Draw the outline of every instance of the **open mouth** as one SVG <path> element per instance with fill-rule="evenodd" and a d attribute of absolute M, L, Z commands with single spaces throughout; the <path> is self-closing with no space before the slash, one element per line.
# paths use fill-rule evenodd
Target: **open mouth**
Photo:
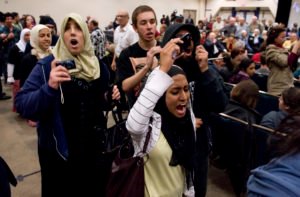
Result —
<path fill-rule="evenodd" d="M 181 116 L 185 115 L 186 111 L 186 104 L 181 104 L 177 106 L 176 107 L 176 112 L 179 113 L 177 114 Z"/>
<path fill-rule="evenodd" d="M 145 35 L 148 37 L 153 37 L 154 35 L 154 33 L 150 32 L 149 32 Z"/>
<path fill-rule="evenodd" d="M 74 46 L 78 44 L 78 41 L 76 39 L 72 39 L 70 42 L 72 46 Z"/>
<path fill-rule="evenodd" d="M 183 51 L 187 54 L 189 54 L 193 51 L 189 48 L 188 48 L 185 50 Z"/>

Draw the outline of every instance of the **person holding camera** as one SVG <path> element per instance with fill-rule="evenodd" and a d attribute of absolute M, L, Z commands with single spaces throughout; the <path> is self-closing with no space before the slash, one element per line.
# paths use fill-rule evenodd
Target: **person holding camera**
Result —
<path fill-rule="evenodd" d="M 103 112 L 104 108 L 111 99 L 119 99 L 120 95 L 118 90 L 115 85 L 111 95 L 107 94 L 109 87 L 109 76 L 107 68 L 103 65 L 95 55 L 90 38 L 87 25 L 84 20 L 79 14 L 71 13 L 64 18 L 61 28 L 61 35 L 56 45 L 53 50 L 53 54 L 39 60 L 22 87 L 21 91 L 17 94 L 15 103 L 18 112 L 24 117 L 37 121 L 38 145 L 38 153 L 41 170 L 42 190 L 42 197 L 63 196 L 104 196 L 106 183 L 111 164 L 106 158 L 101 147 L 102 135 L 101 128 L 106 128 L 106 120 Z"/>
<path fill-rule="evenodd" d="M 183 41 L 179 43 L 180 48 L 179 52 L 174 55 L 176 59 L 174 63 L 182 68 L 186 74 L 191 90 L 191 98 L 193 109 L 196 119 L 197 132 L 196 133 L 197 140 L 196 145 L 196 156 L 194 169 L 195 173 L 194 179 L 194 184 L 196 196 L 205 196 L 206 192 L 208 164 L 208 157 L 211 147 L 211 137 L 209 123 L 210 116 L 212 112 L 219 112 L 223 111 L 228 101 L 228 99 L 223 88 L 222 80 L 216 71 L 209 66 L 208 61 L 208 53 L 202 45 L 199 45 L 200 35 L 199 30 L 195 26 L 188 24 L 173 24 L 166 30 L 164 38 L 161 44 L 162 48 L 171 40 L 179 38 Z"/>

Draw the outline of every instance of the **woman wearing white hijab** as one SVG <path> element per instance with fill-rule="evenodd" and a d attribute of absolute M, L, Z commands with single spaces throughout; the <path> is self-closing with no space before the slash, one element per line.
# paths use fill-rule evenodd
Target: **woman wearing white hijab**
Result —
<path fill-rule="evenodd" d="M 49 28 L 47 26 L 39 24 L 33 27 L 30 32 L 30 44 L 32 48 L 30 53 L 25 54 L 21 61 L 20 72 L 20 87 L 22 87 L 32 70 L 38 61 L 39 60 L 51 54 L 51 46 L 50 48 L 51 40 L 51 32 Z M 28 121 L 28 125 L 33 127 L 36 126 L 36 122 L 33 121 L 29 119 Z"/>
<path fill-rule="evenodd" d="M 106 128 L 106 121 L 103 111 L 108 104 L 108 98 L 119 99 L 120 95 L 118 90 L 115 85 L 111 94 L 108 94 L 109 86 L 109 74 L 107 66 L 99 63 L 99 59 L 95 56 L 87 26 L 84 19 L 76 13 L 70 13 L 63 19 L 61 30 L 61 35 L 56 45 L 53 50 L 53 55 L 50 55 L 40 60 L 32 71 L 22 88 L 16 97 L 16 103 L 17 111 L 24 117 L 37 121 L 38 144 L 39 162 L 40 160 L 42 187 L 42 197 L 65 196 L 104 196 L 106 183 L 111 164 L 103 153 L 103 145 L 101 144 L 103 133 L 103 129 Z M 68 60 L 68 65 L 65 64 L 66 60 Z"/>
<path fill-rule="evenodd" d="M 26 54 L 23 58 L 21 62 L 21 69 L 20 84 L 21 88 L 22 86 L 29 75 L 34 66 L 36 65 L 37 61 L 51 54 L 51 50 L 50 46 L 51 42 L 51 34 L 50 30 L 47 26 L 39 24 L 33 27 L 30 32 L 30 44 L 32 48 L 31 53 Z"/>
<path fill-rule="evenodd" d="M 20 87 L 20 74 L 21 60 L 25 54 L 25 52 L 26 46 L 30 39 L 30 29 L 24 28 L 21 32 L 20 39 L 16 44 L 10 51 L 8 55 L 7 71 L 8 75 L 7 82 L 9 84 L 13 84 L 13 90 L 12 88 L 13 94 L 13 100 Z M 15 107 L 13 104 L 13 111 L 15 111 Z"/>
<path fill-rule="evenodd" d="M 13 78 L 14 72 L 14 68 L 17 66 L 19 66 L 21 59 L 24 55 L 24 54 L 26 47 L 26 46 L 30 39 L 30 29 L 25 28 L 25 29 L 22 30 L 20 35 L 20 39 L 12 49 L 10 50 L 8 58 L 7 70 L 8 74 L 7 83 L 10 84 L 14 82 L 14 76 Z"/>

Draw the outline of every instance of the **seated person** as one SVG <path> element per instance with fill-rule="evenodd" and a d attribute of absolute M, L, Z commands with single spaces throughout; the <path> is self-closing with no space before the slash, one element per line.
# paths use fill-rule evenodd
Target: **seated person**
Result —
<path fill-rule="evenodd" d="M 260 31 L 259 29 L 255 29 L 252 35 L 249 36 L 248 41 L 248 42 L 250 46 L 253 50 L 253 53 L 256 53 L 260 51 L 260 48 L 264 40 L 260 35 Z"/>
<path fill-rule="evenodd" d="M 238 46 L 236 49 L 236 47 L 231 51 L 230 55 L 229 53 L 223 53 L 224 61 L 225 63 L 224 68 L 219 71 L 225 82 L 229 82 L 229 80 L 233 75 L 233 71 L 236 69 L 243 59 L 247 57 L 247 51 L 244 49 L 240 49 Z"/>
<path fill-rule="evenodd" d="M 279 111 L 272 111 L 268 113 L 262 118 L 261 125 L 269 128 L 276 129 L 282 120 L 288 116 L 290 114 L 296 113 L 300 111 L 300 89 L 298 88 L 292 87 L 283 91 L 281 96 L 279 98 Z"/>
<path fill-rule="evenodd" d="M 207 51 L 209 56 L 209 58 L 213 58 L 217 57 L 220 53 L 225 52 L 226 52 L 226 50 L 222 43 L 217 39 L 216 38 L 216 34 L 214 32 L 210 32 L 208 35 L 206 40 L 204 44 L 204 47 Z"/>
<path fill-rule="evenodd" d="M 264 116 L 260 124 L 267 127 L 274 129 L 278 129 L 280 124 L 283 122 L 287 122 L 287 121 L 291 116 L 299 114 L 300 110 L 300 89 L 298 88 L 292 87 L 283 91 L 282 94 L 279 99 L 279 107 L 280 111 L 277 112 L 275 111 L 270 112 Z M 277 156 L 278 156 L 278 150 L 277 146 L 282 142 L 278 136 L 271 136 L 268 140 L 269 147 L 268 158 L 271 159 Z M 289 132 L 289 133 L 293 130 L 286 130 L 283 132 Z"/>
<path fill-rule="evenodd" d="M 248 180 L 247 187 L 247 197 L 262 196 L 299 196 L 300 186 L 300 146 L 299 148 L 300 140 L 300 120 L 299 113 L 290 116 L 283 122 L 278 126 L 278 131 L 290 131 L 289 137 L 282 137 L 281 142 L 278 147 L 280 151 L 276 158 L 272 160 L 267 164 L 259 167 L 251 171 L 251 174 Z"/>
<path fill-rule="evenodd" d="M 252 123 L 256 123 L 260 122 L 261 118 L 261 116 L 255 109 L 257 102 L 259 94 L 259 90 L 257 85 L 251 80 L 243 80 L 234 87 L 231 92 L 230 96 L 230 100 L 228 104 L 225 109 L 224 113 L 231 116 L 235 117 L 247 122 Z"/>
<path fill-rule="evenodd" d="M 230 83 L 236 84 L 243 80 L 246 80 L 251 78 L 251 76 L 253 76 L 255 72 L 255 64 L 252 60 L 248 58 L 244 58 L 241 62 L 236 70 L 235 70 L 233 75 L 229 80 Z"/>
<path fill-rule="evenodd" d="M 260 55 L 260 66 L 257 70 L 256 68 L 255 74 L 256 73 L 260 75 L 266 75 L 268 76 L 270 72 L 270 70 L 266 62 L 266 54 L 263 52 L 261 52 Z M 252 59 L 253 61 L 253 58 Z"/>

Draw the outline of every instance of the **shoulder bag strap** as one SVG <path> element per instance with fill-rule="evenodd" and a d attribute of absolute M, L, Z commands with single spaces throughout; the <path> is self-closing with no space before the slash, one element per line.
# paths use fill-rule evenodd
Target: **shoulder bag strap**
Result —
<path fill-rule="evenodd" d="M 146 153 L 147 147 L 150 140 L 150 139 L 152 128 L 149 123 L 149 130 L 146 136 L 145 142 L 143 147 L 143 151 L 141 152 Z M 151 116 L 150 121 L 151 124 L 153 119 L 153 118 Z"/>

